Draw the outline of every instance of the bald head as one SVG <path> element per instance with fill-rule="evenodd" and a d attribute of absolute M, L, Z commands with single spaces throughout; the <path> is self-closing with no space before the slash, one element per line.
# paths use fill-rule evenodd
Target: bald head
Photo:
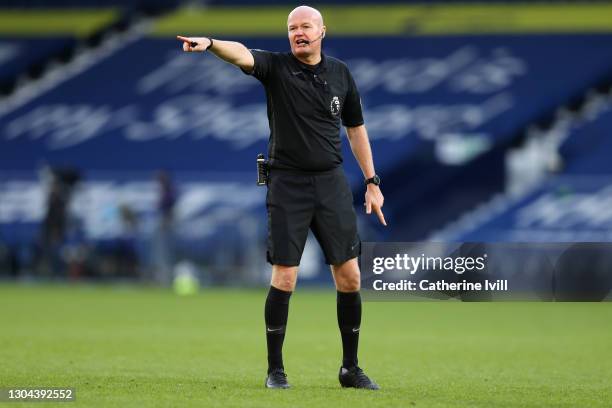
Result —
<path fill-rule="evenodd" d="M 303 5 L 296 8 L 291 11 L 288 17 L 288 25 L 293 20 L 299 19 L 300 20 L 309 20 L 316 24 L 317 26 L 322 27 L 323 25 L 323 18 L 320 12 L 316 9 L 308 6 Z"/>

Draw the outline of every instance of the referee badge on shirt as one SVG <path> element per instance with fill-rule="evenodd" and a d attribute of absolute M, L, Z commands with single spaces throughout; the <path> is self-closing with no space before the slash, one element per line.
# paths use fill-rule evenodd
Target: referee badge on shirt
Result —
<path fill-rule="evenodd" d="M 339 98 L 338 96 L 334 96 L 331 101 L 330 108 L 330 110 L 333 116 L 337 116 L 339 114 L 340 110 L 340 103 Z"/>

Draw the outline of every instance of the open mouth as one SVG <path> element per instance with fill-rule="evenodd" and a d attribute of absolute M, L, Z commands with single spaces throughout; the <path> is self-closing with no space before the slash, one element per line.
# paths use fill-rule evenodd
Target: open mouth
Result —
<path fill-rule="evenodd" d="M 308 41 L 304 39 L 298 39 L 296 42 L 297 45 L 300 46 L 305 46 L 309 44 L 309 41 Z"/>

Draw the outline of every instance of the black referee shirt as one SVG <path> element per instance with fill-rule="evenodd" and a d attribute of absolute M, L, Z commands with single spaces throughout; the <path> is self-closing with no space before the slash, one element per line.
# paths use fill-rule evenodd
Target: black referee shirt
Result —
<path fill-rule="evenodd" d="M 323 55 L 320 63 L 315 66 L 310 66 L 301 62 L 291 53 L 278 53 L 259 50 L 251 50 L 255 61 L 253 70 L 249 74 L 261 81 L 265 88 L 267 99 L 267 112 L 270 126 L 269 155 L 271 168 L 307 171 L 324 171 L 338 167 L 342 162 L 340 130 L 342 125 L 351 127 L 364 124 L 359 94 L 353 79 L 346 65 L 337 59 Z"/>

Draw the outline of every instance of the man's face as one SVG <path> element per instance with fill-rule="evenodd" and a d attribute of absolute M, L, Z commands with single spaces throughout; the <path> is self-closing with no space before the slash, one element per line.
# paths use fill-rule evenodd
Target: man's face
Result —
<path fill-rule="evenodd" d="M 298 12 L 290 14 L 288 21 L 288 36 L 290 43 L 292 53 L 297 56 L 308 56 L 314 54 L 319 53 L 321 48 L 321 42 L 319 37 L 322 35 L 324 28 L 312 13 L 302 13 Z"/>

